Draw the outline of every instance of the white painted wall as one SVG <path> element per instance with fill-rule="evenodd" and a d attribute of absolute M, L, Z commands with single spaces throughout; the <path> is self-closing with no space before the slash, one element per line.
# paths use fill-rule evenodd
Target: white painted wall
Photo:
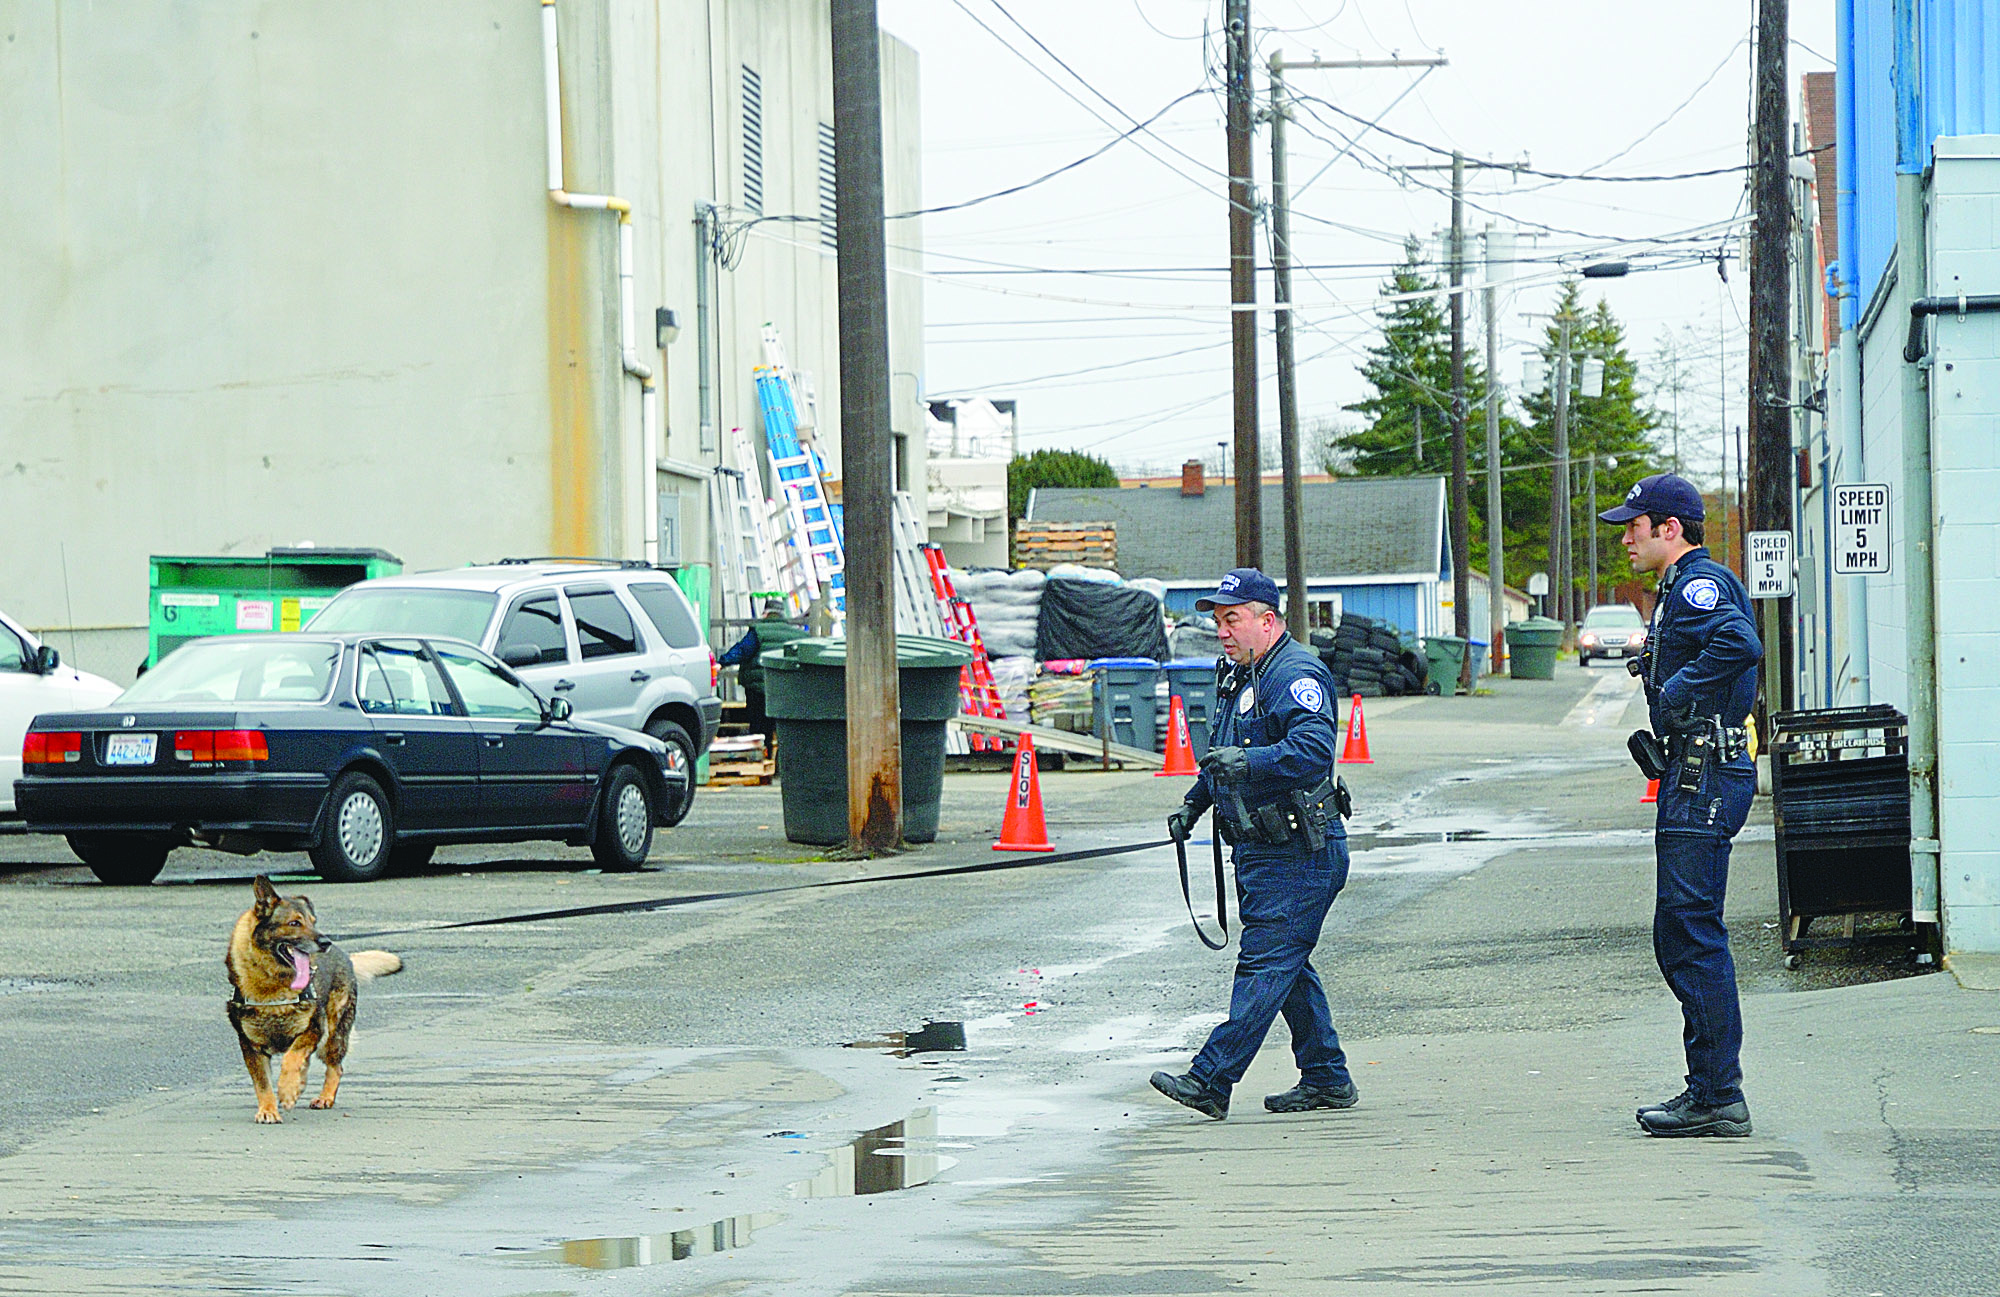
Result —
<path fill-rule="evenodd" d="M 12 5 L 0 70 L 0 424 L 0 605 L 89 667 L 129 678 L 151 553 L 250 553 L 298 541 L 384 547 L 421 569 L 528 552 L 641 553 L 644 521 L 638 385 L 619 368 L 615 222 L 607 214 L 558 209 L 547 200 L 538 0 L 291 5 L 215 0 L 197 5 Z M 697 439 L 694 207 L 702 199 L 740 205 L 740 64 L 758 65 L 765 88 L 765 212 L 818 215 L 818 121 L 831 119 L 828 13 L 822 0 L 558 0 L 568 189 L 626 196 L 634 206 L 640 357 L 663 375 L 665 459 L 694 469 L 658 479 L 682 494 L 685 556 L 707 556 L 705 456 Z M 833 263 L 813 224 L 770 224 L 745 242 L 742 265 L 719 278 L 718 426 L 761 428 L 751 372 L 765 320 L 783 328 L 794 364 L 817 379 L 823 437 L 837 459 L 838 395 Z M 884 37 L 890 209 L 919 206 L 916 55 Z M 892 368 L 921 373 L 921 283 L 903 274 L 891 292 Z M 896 429 L 910 434 L 909 489 L 924 493 L 918 385 L 901 377 Z M 674 308 L 684 332 L 663 354 L 651 340 L 654 307 Z M 891 242 L 920 247 L 920 222 L 900 222 Z"/>
<path fill-rule="evenodd" d="M 1929 386 L 1936 530 L 1936 597 L 1941 890 L 1948 945 L 1957 950 L 2000 950 L 2000 761 L 2000 525 L 2000 315 L 1938 316 L 1933 327 Z M 1929 211 L 1928 294 L 1939 296 L 2000 292 L 2000 135 L 1938 140 Z"/>

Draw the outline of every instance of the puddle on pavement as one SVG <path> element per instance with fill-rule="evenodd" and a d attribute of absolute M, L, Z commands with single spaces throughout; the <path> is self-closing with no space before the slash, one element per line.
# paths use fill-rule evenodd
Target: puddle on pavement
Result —
<path fill-rule="evenodd" d="M 920 1030 L 913 1032 L 887 1032 L 883 1036 L 850 1042 L 844 1047 L 884 1050 L 897 1057 L 909 1057 L 915 1054 L 939 1052 L 964 1052 L 967 1047 L 964 1023 L 957 1021 L 927 1021 Z"/>
<path fill-rule="evenodd" d="M 647 1235 L 567 1240 L 555 1248 L 527 1254 L 529 1259 L 558 1261 L 579 1267 L 604 1270 L 645 1266 L 726 1252 L 750 1244 L 754 1230 L 771 1227 L 785 1218 L 776 1212 L 730 1216 L 702 1227 Z"/>
<path fill-rule="evenodd" d="M 846 1145 L 825 1154 L 827 1165 L 812 1177 L 789 1184 L 788 1193 L 793 1200 L 862 1196 L 920 1187 L 957 1163 L 955 1159 L 939 1155 L 937 1109 L 923 1106 L 904 1119 L 862 1132 Z M 654 1234 L 567 1240 L 552 1248 L 521 1254 L 527 1260 L 554 1261 L 590 1269 L 615 1269 L 645 1266 L 726 1252 L 749 1245 L 756 1230 L 768 1228 L 786 1218 L 777 1212 L 732 1215 L 700 1227 Z M 799 1131 L 774 1132 L 778 1138 L 803 1138 Z M 961 1027 L 958 1048 L 964 1048 Z"/>
<path fill-rule="evenodd" d="M 1483 841 L 1496 838 L 1494 834 L 1482 829 L 1462 829 L 1420 833 L 1350 833 L 1348 839 L 1350 851 L 1400 847 L 1421 846 Z"/>
<path fill-rule="evenodd" d="M 829 1153 L 827 1166 L 810 1178 L 789 1185 L 789 1195 L 795 1199 L 862 1196 L 922 1186 L 956 1163 L 955 1159 L 939 1156 L 937 1140 L 937 1109 L 928 1107 L 916 1109 L 906 1119 L 866 1131 L 845 1146 Z"/>

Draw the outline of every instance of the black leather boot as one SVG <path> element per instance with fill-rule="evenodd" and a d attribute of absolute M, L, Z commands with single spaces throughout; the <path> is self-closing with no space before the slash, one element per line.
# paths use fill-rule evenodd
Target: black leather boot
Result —
<path fill-rule="evenodd" d="M 1275 1113 L 1293 1113 L 1325 1109 L 1344 1109 L 1354 1106 L 1358 1100 L 1358 1091 L 1351 1081 L 1342 1086 L 1324 1087 L 1308 1085 L 1302 1082 L 1290 1090 L 1264 1098 L 1264 1108 Z"/>
<path fill-rule="evenodd" d="M 1176 1075 L 1159 1070 L 1150 1077 L 1151 1086 L 1174 1101 L 1214 1119 L 1222 1120 L 1227 1117 L 1229 1100 L 1189 1075 Z"/>

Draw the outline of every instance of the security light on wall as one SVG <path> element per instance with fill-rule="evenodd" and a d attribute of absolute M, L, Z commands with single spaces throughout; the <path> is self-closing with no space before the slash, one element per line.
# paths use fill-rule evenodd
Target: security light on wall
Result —
<path fill-rule="evenodd" d="M 658 348 L 664 350 L 674 342 L 681 330 L 675 313 L 671 308 L 656 308 L 656 343 Z"/>

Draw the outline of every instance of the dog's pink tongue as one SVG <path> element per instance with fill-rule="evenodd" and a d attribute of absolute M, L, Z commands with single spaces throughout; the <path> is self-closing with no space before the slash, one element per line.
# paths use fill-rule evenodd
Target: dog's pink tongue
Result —
<path fill-rule="evenodd" d="M 290 953 L 294 968 L 294 976 L 290 987 L 296 990 L 305 988 L 310 981 L 311 969 L 309 961 L 306 955 L 299 951 L 295 950 Z"/>

